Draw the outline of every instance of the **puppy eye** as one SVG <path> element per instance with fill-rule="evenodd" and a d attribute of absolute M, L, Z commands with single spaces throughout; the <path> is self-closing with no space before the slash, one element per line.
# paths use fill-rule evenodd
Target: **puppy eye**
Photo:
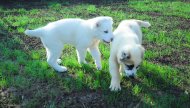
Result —
<path fill-rule="evenodd" d="M 104 33 L 108 33 L 108 31 L 104 31 Z"/>

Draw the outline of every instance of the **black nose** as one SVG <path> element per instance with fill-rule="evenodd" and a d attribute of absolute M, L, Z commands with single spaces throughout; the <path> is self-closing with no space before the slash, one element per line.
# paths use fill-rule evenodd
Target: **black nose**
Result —
<path fill-rule="evenodd" d="M 127 69 L 128 70 L 132 70 L 134 67 L 134 65 L 126 65 Z"/>
<path fill-rule="evenodd" d="M 111 43 L 113 40 L 113 38 L 111 38 Z"/>
<path fill-rule="evenodd" d="M 130 75 L 129 78 L 134 79 L 135 78 L 134 75 Z"/>

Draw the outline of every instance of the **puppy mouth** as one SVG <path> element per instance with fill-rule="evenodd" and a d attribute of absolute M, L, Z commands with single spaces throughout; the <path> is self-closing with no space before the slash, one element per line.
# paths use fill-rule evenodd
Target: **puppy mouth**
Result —
<path fill-rule="evenodd" d="M 109 44 L 110 42 L 104 40 L 102 41 Z"/>
<path fill-rule="evenodd" d="M 132 72 L 132 70 L 125 69 L 126 78 L 127 77 L 131 79 L 135 79 L 136 77 L 136 76 L 135 72 Z"/>

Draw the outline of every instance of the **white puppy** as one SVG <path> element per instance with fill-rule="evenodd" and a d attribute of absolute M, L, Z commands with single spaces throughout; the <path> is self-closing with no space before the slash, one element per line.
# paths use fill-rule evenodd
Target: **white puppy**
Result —
<path fill-rule="evenodd" d="M 121 89 L 120 84 L 120 72 L 124 72 L 125 75 L 130 77 L 133 78 L 136 74 L 136 72 L 143 58 L 144 52 L 145 49 L 141 46 L 142 42 L 142 36 L 141 27 L 149 27 L 151 23 L 138 20 L 125 20 L 123 21 L 122 21 L 114 32 L 114 38 L 112 43 L 111 44 L 111 49 L 109 61 L 109 69 L 111 76 L 111 83 L 110 88 L 112 91 L 116 91 Z"/>
<path fill-rule="evenodd" d="M 56 71 L 61 72 L 67 71 L 67 68 L 58 64 L 60 61 L 59 57 L 60 58 L 64 45 L 65 44 L 71 44 L 75 46 L 77 50 L 78 62 L 81 63 L 86 63 L 85 59 L 86 51 L 88 48 L 95 62 L 97 68 L 100 69 L 102 68 L 101 63 L 101 55 L 98 48 L 99 42 L 101 39 L 105 42 L 109 42 L 113 39 L 112 26 L 113 22 L 111 17 L 103 16 L 100 17 L 97 17 L 92 19 L 86 20 L 76 18 L 70 19 L 64 19 L 49 23 L 49 24 L 43 27 L 33 30 L 26 30 L 25 33 L 27 35 L 36 37 L 40 37 L 41 40 L 46 50 L 47 54 L 47 60 L 48 64 L 56 70 Z"/>

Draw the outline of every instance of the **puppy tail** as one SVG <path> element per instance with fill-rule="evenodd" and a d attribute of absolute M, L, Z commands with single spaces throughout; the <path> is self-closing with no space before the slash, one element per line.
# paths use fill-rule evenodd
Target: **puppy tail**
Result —
<path fill-rule="evenodd" d="M 40 28 L 33 30 L 29 30 L 27 29 L 24 33 L 29 36 L 34 37 L 42 37 L 43 35 L 43 29 L 41 28 Z"/>
<path fill-rule="evenodd" d="M 137 23 L 142 27 L 146 27 L 146 28 L 151 26 L 151 24 L 150 23 L 146 21 L 136 20 Z"/>

